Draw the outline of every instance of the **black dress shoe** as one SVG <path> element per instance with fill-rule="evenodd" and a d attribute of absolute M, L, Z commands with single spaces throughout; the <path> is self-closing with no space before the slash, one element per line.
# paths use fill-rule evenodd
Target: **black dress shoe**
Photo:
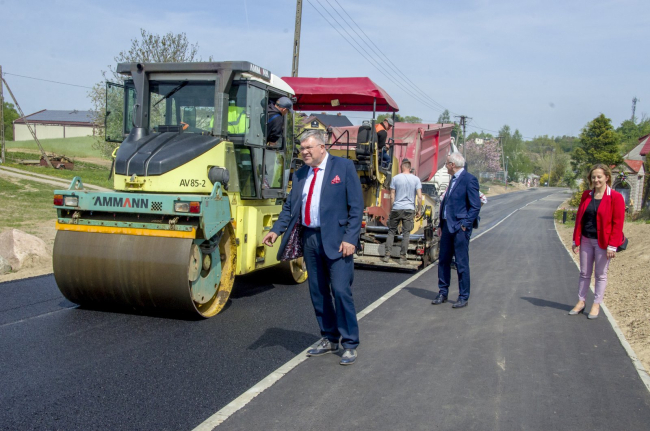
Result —
<path fill-rule="evenodd" d="M 452 306 L 452 308 L 459 308 L 466 307 L 468 304 L 468 300 L 466 300 L 458 299 Z"/>
<path fill-rule="evenodd" d="M 437 305 L 442 303 L 447 302 L 447 297 L 439 293 L 436 297 L 432 302 L 432 304 Z"/>

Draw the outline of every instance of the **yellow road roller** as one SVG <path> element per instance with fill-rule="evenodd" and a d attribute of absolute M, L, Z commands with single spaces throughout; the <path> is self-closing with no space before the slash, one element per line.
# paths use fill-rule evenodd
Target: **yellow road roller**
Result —
<path fill-rule="evenodd" d="M 113 160 L 113 192 L 98 192 L 85 189 L 81 178 L 75 177 L 68 189 L 54 191 L 54 205 L 57 211 L 56 234 L 53 256 L 54 274 L 57 285 L 67 299 L 83 306 L 178 312 L 210 317 L 220 312 L 228 300 L 236 276 L 276 265 L 286 278 L 296 283 L 305 282 L 307 275 L 302 259 L 280 263 L 276 258 L 279 241 L 271 249 L 260 242 L 277 219 L 286 196 L 294 150 L 293 130 L 290 114 L 285 118 L 284 136 L 272 143 L 267 140 L 268 106 L 282 96 L 294 97 L 291 87 L 269 71 L 250 62 L 236 62 L 172 63 L 120 63 L 116 70 L 125 78 L 122 84 L 107 83 L 106 140 L 120 143 Z"/>

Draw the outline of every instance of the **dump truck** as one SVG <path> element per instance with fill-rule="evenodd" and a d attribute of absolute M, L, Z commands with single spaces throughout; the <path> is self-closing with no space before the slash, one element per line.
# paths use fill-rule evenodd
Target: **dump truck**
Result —
<path fill-rule="evenodd" d="M 81 178 L 75 177 L 68 189 L 55 191 L 54 199 L 57 215 L 53 260 L 54 277 L 61 292 L 67 299 L 82 306 L 109 307 L 184 313 L 208 318 L 220 312 L 228 300 L 235 276 L 275 266 L 294 283 L 305 282 L 307 275 L 302 259 L 280 263 L 276 258 L 279 240 L 274 247 L 263 246 L 262 239 L 277 219 L 286 196 L 294 147 L 293 128 L 285 122 L 285 136 L 276 143 L 267 142 L 267 105 L 282 96 L 293 97 L 293 89 L 272 72 L 249 62 L 177 63 L 120 63 L 115 70 L 125 78 L 122 83 L 107 83 L 106 140 L 120 143 L 114 155 L 112 171 L 114 191 L 96 192 L 85 189 Z"/>
<path fill-rule="evenodd" d="M 372 113 L 372 119 L 364 122 L 361 126 L 334 128 L 328 128 L 328 149 L 331 154 L 353 160 L 362 184 L 365 207 L 361 233 L 361 247 L 355 255 L 355 264 L 359 265 L 399 269 L 416 270 L 424 267 L 437 260 L 439 239 L 434 233 L 438 212 L 439 199 L 426 197 L 422 217 L 417 221 L 411 234 L 406 266 L 395 261 L 384 263 L 379 259 L 384 256 L 388 231 L 387 223 L 390 210 L 390 180 L 400 172 L 400 161 L 407 157 L 412 163 L 416 173 L 423 182 L 429 180 L 444 163 L 450 147 L 452 125 L 416 124 L 397 123 L 391 131 L 389 156 L 390 162 L 382 163 L 381 151 L 377 145 L 377 134 L 375 130 L 376 112 L 392 112 L 394 120 L 399 108 L 388 93 L 368 78 L 328 78 L 284 77 L 285 81 L 294 89 L 296 100 L 295 109 L 317 111 L 359 111 Z M 390 254 L 398 258 L 401 235 L 399 231 Z M 311 128 L 311 124 L 304 124 L 305 131 Z"/>

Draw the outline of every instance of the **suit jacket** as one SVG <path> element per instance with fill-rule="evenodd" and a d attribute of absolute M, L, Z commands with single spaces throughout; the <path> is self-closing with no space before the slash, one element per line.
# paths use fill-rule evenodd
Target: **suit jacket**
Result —
<path fill-rule="evenodd" d="M 597 234 L 598 244 L 601 249 L 605 249 L 610 248 L 613 252 L 624 242 L 623 227 L 625 216 L 625 202 L 623 196 L 618 192 L 613 190 L 607 185 L 607 189 L 599 205 L 597 212 Z M 581 198 L 581 202 L 576 217 L 573 239 L 575 245 L 579 246 L 581 242 L 582 232 L 582 218 L 593 197 L 593 190 L 585 190 Z"/>
<path fill-rule="evenodd" d="M 479 184 L 477 179 L 471 174 L 464 170 L 455 181 L 453 189 L 445 194 L 441 207 L 440 217 L 442 221 L 443 213 L 446 207 L 446 225 L 450 233 L 454 233 L 463 226 L 470 230 L 474 227 L 479 215 L 481 204 L 479 194 Z"/>
<path fill-rule="evenodd" d="M 359 238 L 364 207 L 361 185 L 353 161 L 330 155 L 327 164 L 324 174 L 320 199 L 320 216 L 322 239 L 325 253 L 329 259 L 337 259 L 343 255 L 339 250 L 342 241 L 361 247 Z M 302 196 L 305 183 L 310 167 L 306 165 L 294 172 L 291 192 L 284 204 L 278 219 L 270 231 L 279 235 L 292 230 L 295 224 L 301 221 Z M 283 235 L 277 258 L 280 259 L 288 241 L 289 235 Z M 337 184 L 331 181 L 337 176 L 341 179 Z"/>

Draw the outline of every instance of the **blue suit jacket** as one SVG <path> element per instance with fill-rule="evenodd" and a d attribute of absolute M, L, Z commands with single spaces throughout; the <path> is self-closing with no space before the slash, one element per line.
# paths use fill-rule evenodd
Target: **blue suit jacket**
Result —
<path fill-rule="evenodd" d="M 337 259 L 343 255 L 338 251 L 343 240 L 360 248 L 359 238 L 364 207 L 361 185 L 354 165 L 351 160 L 329 155 L 323 179 L 320 200 L 320 211 L 321 233 L 325 253 L 329 259 Z M 292 230 L 295 224 L 301 220 L 302 196 L 304 186 L 310 167 L 305 165 L 296 171 L 293 176 L 291 192 L 284 204 L 278 219 L 270 231 L 279 235 Z M 285 248 L 290 235 L 283 235 L 278 254 L 279 260 Z M 339 183 L 333 185 L 332 180 L 337 176 L 341 179 Z"/>
<path fill-rule="evenodd" d="M 454 233 L 463 226 L 467 229 L 471 229 L 475 226 L 480 210 L 481 206 L 479 194 L 479 184 L 477 178 L 470 174 L 465 169 L 456 180 L 453 189 L 444 196 L 443 205 L 440 216 L 442 220 L 443 212 L 446 207 L 446 225 L 450 233 Z"/>

